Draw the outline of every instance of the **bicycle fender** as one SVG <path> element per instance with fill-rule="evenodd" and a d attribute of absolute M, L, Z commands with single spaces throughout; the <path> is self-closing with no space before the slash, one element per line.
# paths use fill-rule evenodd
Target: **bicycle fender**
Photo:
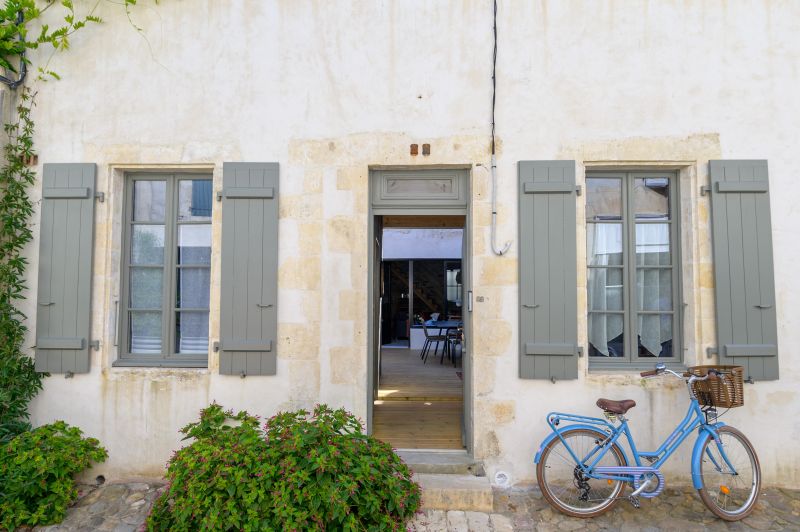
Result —
<path fill-rule="evenodd" d="M 553 440 L 559 437 L 559 434 L 565 431 L 573 429 L 587 429 L 595 431 L 600 431 L 596 425 L 584 424 L 573 424 L 561 428 L 549 434 L 548 437 L 543 440 L 536 453 L 534 459 L 535 464 L 539 463 L 543 449 Z M 620 446 L 620 449 L 625 457 L 626 463 L 629 463 L 625 452 Z"/>
<path fill-rule="evenodd" d="M 701 474 L 701 466 L 703 447 L 706 441 L 710 438 L 717 440 L 717 433 L 716 429 L 726 424 L 719 422 L 712 425 L 701 425 L 698 431 L 698 435 L 693 448 L 691 463 L 692 482 L 695 489 L 703 488 Z"/>

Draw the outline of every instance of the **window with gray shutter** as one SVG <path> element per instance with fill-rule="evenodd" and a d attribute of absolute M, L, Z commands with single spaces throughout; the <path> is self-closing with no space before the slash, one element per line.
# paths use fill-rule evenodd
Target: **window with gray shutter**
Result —
<path fill-rule="evenodd" d="M 92 163 L 44 164 L 41 216 L 37 305 L 35 370 L 43 372 L 58 373 L 84 373 L 89 371 L 90 352 L 91 292 L 93 248 L 93 231 L 96 165 Z"/>
<path fill-rule="evenodd" d="M 274 375 L 276 370 L 278 237 L 278 194 L 279 176 L 277 163 L 223 163 L 222 216 L 222 267 L 220 333 L 220 373 L 230 375 Z"/>
<path fill-rule="evenodd" d="M 717 336 L 720 363 L 745 366 L 744 377 L 754 380 L 775 380 L 779 376 L 773 259 L 767 160 L 715 160 L 710 162 L 711 195 Z"/>
<path fill-rule="evenodd" d="M 669 171 L 588 171 L 585 180 L 588 356 L 590 369 L 622 369 L 651 368 L 656 357 L 662 362 L 679 366 L 682 360 L 681 324 L 680 253 L 678 173 Z"/>
<path fill-rule="evenodd" d="M 520 339 L 520 378 L 561 380 L 577 378 L 577 281 L 576 248 L 576 190 L 574 161 L 521 161 L 518 166 L 519 178 L 519 225 Z"/>
<path fill-rule="evenodd" d="M 162 174 L 134 173 L 126 176 L 120 324 L 120 355 L 113 365 L 150 366 L 207 367 L 209 345 L 209 317 L 211 252 L 212 176 L 207 174 Z"/>

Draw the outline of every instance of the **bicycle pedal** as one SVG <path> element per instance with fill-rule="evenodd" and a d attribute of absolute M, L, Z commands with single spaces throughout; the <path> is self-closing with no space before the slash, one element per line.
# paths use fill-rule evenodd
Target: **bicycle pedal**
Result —
<path fill-rule="evenodd" d="M 639 509 L 640 507 L 640 502 L 638 497 L 631 495 L 633 496 L 629 496 L 629 501 L 632 505 L 634 508 Z"/>

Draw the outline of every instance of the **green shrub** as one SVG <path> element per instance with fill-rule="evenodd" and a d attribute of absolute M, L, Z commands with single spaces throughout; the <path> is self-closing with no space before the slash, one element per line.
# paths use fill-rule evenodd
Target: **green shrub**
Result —
<path fill-rule="evenodd" d="M 176 452 L 170 460 L 167 475 L 169 487 L 156 502 L 147 522 L 147 530 L 403 530 L 405 521 L 415 513 L 420 503 L 420 490 L 407 467 L 386 443 L 364 434 L 358 420 L 342 409 L 333 410 L 324 405 L 317 406 L 312 414 L 304 410 L 279 414 L 270 419 L 262 432 L 256 418 L 244 412 L 234 415 L 215 403 L 201 412 L 200 421 L 186 426 L 180 431 L 194 440 L 192 444 Z"/>
<path fill-rule="evenodd" d="M 52 424 L 39 427 L 29 432 L 22 433 L 0 448 L 0 529 L 13 529 L 22 525 L 30 526 L 60 522 L 64 518 L 67 506 L 78 497 L 73 476 L 90 466 L 92 462 L 103 462 L 108 454 L 95 438 L 83 438 L 80 429 L 68 426 L 63 420 Z"/>

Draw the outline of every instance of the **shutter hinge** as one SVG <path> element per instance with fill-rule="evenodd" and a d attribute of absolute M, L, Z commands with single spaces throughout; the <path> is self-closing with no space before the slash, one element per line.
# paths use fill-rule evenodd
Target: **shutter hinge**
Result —
<path fill-rule="evenodd" d="M 243 379 L 247 376 L 245 371 L 243 369 L 240 373 L 240 378 Z"/>
<path fill-rule="evenodd" d="M 582 195 L 582 189 L 581 185 L 577 185 L 575 189 L 577 197 Z"/>
<path fill-rule="evenodd" d="M 706 350 L 707 358 L 712 358 L 714 354 L 718 354 L 718 350 L 717 347 L 707 347 Z"/>
<path fill-rule="evenodd" d="M 95 351 L 99 351 L 100 347 L 100 340 L 94 340 L 89 342 L 89 347 L 94 349 Z"/>
<path fill-rule="evenodd" d="M 213 343 L 213 351 L 215 352 L 219 352 L 220 348 L 220 342 L 216 341 L 214 342 Z"/>
<path fill-rule="evenodd" d="M 65 379 L 69 379 L 74 377 L 74 373 L 71 371 L 67 371 L 66 373 L 65 371 L 64 377 Z"/>
<path fill-rule="evenodd" d="M 580 359 L 581 358 L 582 358 L 584 354 L 584 351 L 583 346 L 577 346 L 577 353 Z"/>
<path fill-rule="evenodd" d="M 709 195 L 712 191 L 711 185 L 702 185 L 700 188 L 700 194 L 701 196 L 705 196 L 708 192 Z"/>
<path fill-rule="evenodd" d="M 101 191 L 96 191 L 95 194 L 95 198 L 101 203 L 103 203 L 105 200 L 105 193 Z"/>
<path fill-rule="evenodd" d="M 218 202 L 223 200 L 223 192 L 222 190 L 218 190 L 216 193 L 216 198 Z"/>

